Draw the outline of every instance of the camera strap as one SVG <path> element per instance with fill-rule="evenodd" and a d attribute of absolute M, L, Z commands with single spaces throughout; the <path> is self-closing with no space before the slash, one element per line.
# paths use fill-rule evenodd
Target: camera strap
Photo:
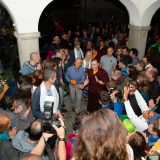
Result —
<path fill-rule="evenodd" d="M 51 149 L 50 145 L 47 143 L 46 142 L 46 147 L 45 148 L 48 155 L 49 160 L 55 160 L 53 153 L 53 151 Z"/>

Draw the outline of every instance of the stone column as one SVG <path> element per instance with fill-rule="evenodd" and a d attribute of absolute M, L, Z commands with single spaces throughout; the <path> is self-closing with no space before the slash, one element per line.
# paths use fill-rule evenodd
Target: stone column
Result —
<path fill-rule="evenodd" d="M 14 34 L 17 39 L 18 47 L 19 55 L 20 65 L 22 68 L 23 63 L 28 60 L 30 59 L 30 53 L 33 52 L 38 52 L 39 54 L 39 42 L 40 32 L 26 33 L 21 33 L 15 32 Z"/>
<path fill-rule="evenodd" d="M 128 47 L 130 48 L 134 48 L 138 49 L 139 53 L 139 58 L 142 59 L 143 55 L 144 57 L 145 52 L 147 37 L 148 33 L 148 29 L 149 31 L 151 27 L 149 26 L 138 26 L 130 25 L 128 26 L 129 30 L 129 34 Z"/>

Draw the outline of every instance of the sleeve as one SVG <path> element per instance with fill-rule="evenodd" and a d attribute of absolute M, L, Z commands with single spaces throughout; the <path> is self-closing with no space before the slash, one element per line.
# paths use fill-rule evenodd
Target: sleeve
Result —
<path fill-rule="evenodd" d="M 149 110 L 149 109 L 146 102 L 138 90 L 136 90 L 134 94 L 135 94 L 135 97 L 139 106 L 141 110 L 141 112 L 148 110 Z"/>
<path fill-rule="evenodd" d="M 43 118 L 41 119 L 45 118 L 44 112 L 43 114 L 40 110 L 40 87 L 38 87 L 35 91 L 32 97 L 32 113 L 35 118 Z"/>
<path fill-rule="evenodd" d="M 115 68 L 117 65 L 117 61 L 115 57 L 114 66 Z"/>
<path fill-rule="evenodd" d="M 86 69 L 82 68 L 82 74 L 80 83 L 83 83 L 85 80 L 85 70 Z"/>
<path fill-rule="evenodd" d="M 142 132 L 147 129 L 148 129 L 148 125 L 147 122 L 143 121 L 140 117 L 137 116 L 133 110 L 129 101 L 130 100 L 124 102 L 126 112 L 128 117 L 133 124 L 136 128 L 137 131 Z"/>
<path fill-rule="evenodd" d="M 119 116 L 123 114 L 123 107 L 121 103 L 120 102 L 116 102 L 115 104 L 114 102 L 114 112 Z"/>
<path fill-rule="evenodd" d="M 67 82 L 70 82 L 71 78 L 70 80 L 70 70 L 69 72 L 70 68 L 68 68 L 66 73 L 65 76 L 65 80 L 66 78 Z"/>
<path fill-rule="evenodd" d="M 109 78 L 108 73 L 104 70 L 102 70 L 102 76 L 101 77 L 103 78 L 99 79 L 103 81 L 102 82 L 106 84 L 109 80 Z"/>

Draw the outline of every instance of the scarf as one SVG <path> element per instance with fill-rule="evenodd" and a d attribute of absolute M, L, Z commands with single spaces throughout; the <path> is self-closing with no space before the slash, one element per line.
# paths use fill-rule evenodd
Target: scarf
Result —
<path fill-rule="evenodd" d="M 74 47 L 75 59 L 78 58 L 79 58 L 83 59 L 84 57 L 83 53 L 81 49 L 79 51 L 75 48 Z"/>
<path fill-rule="evenodd" d="M 53 111 L 53 113 L 57 112 L 58 108 L 59 100 L 59 96 L 57 91 L 54 85 L 51 86 L 51 88 L 52 96 L 48 96 L 47 93 L 44 83 L 43 81 L 40 86 L 40 94 L 41 92 L 40 97 L 40 108 L 41 112 L 44 112 L 44 105 L 45 101 L 47 101 L 54 102 Z"/>

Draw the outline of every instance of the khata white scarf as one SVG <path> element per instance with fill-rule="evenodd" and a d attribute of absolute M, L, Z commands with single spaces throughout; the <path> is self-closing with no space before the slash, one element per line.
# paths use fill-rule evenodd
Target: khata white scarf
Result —
<path fill-rule="evenodd" d="M 79 51 L 75 48 L 74 47 L 75 59 L 80 58 L 82 58 L 83 60 L 84 56 L 84 55 L 81 49 Z"/>
<path fill-rule="evenodd" d="M 45 101 L 49 101 L 54 102 L 53 111 L 53 113 L 57 112 L 58 108 L 59 100 L 59 96 L 57 90 L 53 84 L 51 87 L 52 95 L 54 96 L 48 96 L 46 92 L 46 89 L 43 81 L 40 86 L 40 94 L 41 92 L 40 97 L 40 108 L 41 112 L 44 112 L 44 103 Z"/>

